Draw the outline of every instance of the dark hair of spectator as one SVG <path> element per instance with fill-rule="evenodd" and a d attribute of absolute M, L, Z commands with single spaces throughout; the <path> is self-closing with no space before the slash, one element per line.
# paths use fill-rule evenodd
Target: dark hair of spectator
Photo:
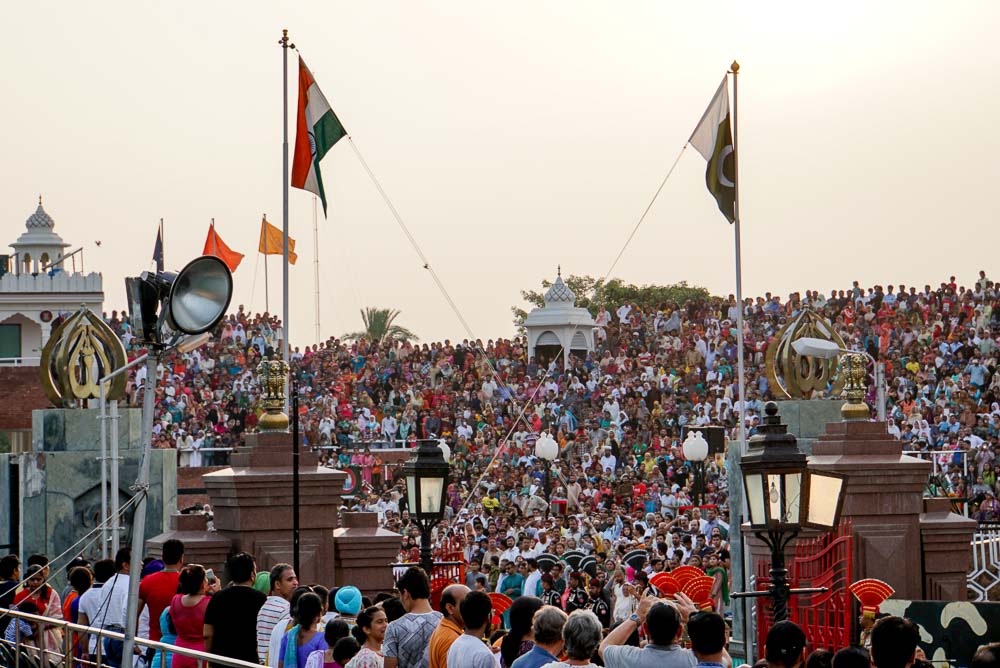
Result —
<path fill-rule="evenodd" d="M 904 668 L 912 661 L 919 639 L 919 630 L 914 622 L 897 616 L 889 616 L 878 621 L 873 628 L 871 634 L 871 652 L 872 662 L 879 668 Z"/>
<path fill-rule="evenodd" d="M 673 643 L 681 626 L 681 619 L 680 614 L 673 605 L 665 603 L 656 603 L 650 608 L 646 618 L 646 626 L 651 642 L 656 645 L 666 646 Z"/>
<path fill-rule="evenodd" d="M 382 601 L 382 608 L 386 614 L 388 623 L 394 621 L 400 618 L 406 614 L 405 608 L 399 598 L 392 597 Z"/>
<path fill-rule="evenodd" d="M 93 579 L 93 575 L 89 568 L 84 566 L 78 566 L 69 573 L 69 582 L 72 587 L 78 594 L 82 594 L 92 586 Z"/>
<path fill-rule="evenodd" d="M 162 552 L 162 560 L 166 566 L 175 566 L 183 561 L 185 549 L 183 542 L 177 539 L 169 539 L 163 543 Z"/>
<path fill-rule="evenodd" d="M 328 647 L 332 647 L 341 639 L 350 635 L 351 629 L 347 622 L 341 619 L 334 619 L 326 623 L 324 630 L 324 638 Z"/>
<path fill-rule="evenodd" d="M 231 582 L 248 582 L 253 578 L 256 567 L 255 562 L 252 556 L 245 552 L 240 552 L 231 556 L 226 564 Z"/>
<path fill-rule="evenodd" d="M 397 581 L 396 586 L 399 591 L 405 591 L 414 599 L 430 599 L 430 585 L 427 575 L 422 568 L 411 566 L 406 570 L 401 578 Z"/>
<path fill-rule="evenodd" d="M 189 595 L 196 595 L 200 593 L 202 586 L 206 580 L 206 570 L 201 565 L 195 564 L 188 564 L 181 569 L 178 579 L 178 593 Z"/>
<path fill-rule="evenodd" d="M 504 638 L 501 645 L 501 655 L 504 666 L 511 666 L 518 655 L 521 642 L 531 629 L 534 614 L 542 605 L 541 599 L 529 596 L 515 598 L 509 610 L 510 628 L 508 633 Z"/>
<path fill-rule="evenodd" d="M 703 655 L 712 655 L 720 653 L 724 649 L 726 638 L 726 625 L 722 616 L 713 612 L 700 612 L 691 615 L 687 628 L 693 651 Z"/>
<path fill-rule="evenodd" d="M 833 668 L 871 668 L 871 658 L 867 649 L 857 645 L 853 645 L 839 650 L 834 654 L 832 661 Z"/>
<path fill-rule="evenodd" d="M 459 606 L 463 620 L 467 629 L 477 629 L 485 627 L 489 622 L 492 612 L 492 601 L 488 595 L 484 592 L 472 591 L 466 595 Z"/>
<path fill-rule="evenodd" d="M 110 559 L 103 559 L 95 562 L 93 572 L 94 570 L 94 580 L 98 583 L 104 583 L 114 576 L 116 569 L 115 562 Z"/>
<path fill-rule="evenodd" d="M 360 650 L 360 646 L 356 639 L 349 636 L 339 639 L 333 648 L 333 657 L 335 662 L 342 666 L 346 665 Z"/>

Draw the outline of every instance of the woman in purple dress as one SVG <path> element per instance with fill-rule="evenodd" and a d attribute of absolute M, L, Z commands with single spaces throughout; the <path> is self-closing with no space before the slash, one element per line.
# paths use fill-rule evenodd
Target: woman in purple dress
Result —
<path fill-rule="evenodd" d="M 284 636 L 279 654 L 278 668 L 305 668 L 309 656 L 313 651 L 328 649 L 324 634 L 318 628 L 323 612 L 322 600 L 314 593 L 305 593 L 298 599 L 295 617 L 296 623 Z"/>

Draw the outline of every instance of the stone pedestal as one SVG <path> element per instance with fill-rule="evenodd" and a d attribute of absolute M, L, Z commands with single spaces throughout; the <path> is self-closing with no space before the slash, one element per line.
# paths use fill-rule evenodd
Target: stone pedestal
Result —
<path fill-rule="evenodd" d="M 786 400 L 776 402 L 782 422 L 787 426 L 787 432 L 796 436 L 798 448 L 807 455 L 811 454 L 813 445 L 819 437 L 824 434 L 829 423 L 841 421 L 841 407 L 845 402 L 838 399 L 811 399 L 809 400 Z"/>
<path fill-rule="evenodd" d="M 967 576 L 971 569 L 972 551 L 971 544 L 978 522 L 952 512 L 950 498 L 925 498 L 924 511 L 920 517 L 920 523 L 924 570 L 924 598 L 932 600 L 963 601 L 968 599 Z"/>
<path fill-rule="evenodd" d="M 902 454 L 902 444 L 887 434 L 885 423 L 866 422 L 837 422 L 829 424 L 825 433 L 815 442 L 809 462 L 812 468 L 822 471 L 831 471 L 847 475 L 842 516 L 853 523 L 855 542 L 854 579 L 877 578 L 891 585 L 900 599 L 924 599 L 924 579 L 921 566 L 921 514 L 923 510 L 923 490 L 932 467 L 932 463 Z"/>
<path fill-rule="evenodd" d="M 232 541 L 233 550 L 248 552 L 254 556 L 259 570 L 265 570 L 280 562 L 293 563 L 292 504 L 293 498 L 292 439 L 290 434 L 282 432 L 247 434 L 245 448 L 231 457 L 231 467 L 204 475 L 203 480 L 213 509 L 216 532 Z M 300 571 L 298 575 L 302 583 L 331 585 L 334 580 L 334 552 L 332 532 L 338 525 L 338 517 L 346 473 L 319 466 L 317 458 L 306 450 L 300 453 Z"/>
<path fill-rule="evenodd" d="M 20 505 L 18 515 L 21 521 L 22 554 L 42 553 L 54 556 L 62 553 L 97 528 L 101 521 L 101 447 L 99 409 L 50 408 L 32 411 L 32 440 L 30 452 L 9 456 L 20 465 L 20 477 L 0 476 L 0 499 L 18 498 Z M 153 449 L 151 453 L 148 497 L 146 507 L 146 537 L 151 538 L 168 529 L 170 516 L 176 511 L 176 450 Z M 130 487 L 137 479 L 141 448 L 141 408 L 120 407 L 117 427 L 119 448 L 119 488 L 110 490 L 110 466 L 108 480 L 109 513 L 112 495 L 116 494 L 121 508 L 133 497 Z M 101 545 L 99 531 L 77 549 L 89 558 L 100 558 Z M 54 571 L 53 585 L 58 589 L 65 584 L 65 571 L 60 568 Z M 132 513 L 128 509 L 120 523 L 125 530 L 131 525 Z M 127 531 L 121 531 L 120 546 L 129 546 Z M 108 458 L 110 454 L 112 422 L 108 419 Z M 6 465 L 9 460 L 3 457 L 0 464 Z"/>
<path fill-rule="evenodd" d="M 363 512 L 345 512 L 342 516 L 342 527 L 333 531 L 333 539 L 335 550 L 335 582 L 339 585 L 354 584 L 365 594 L 370 595 L 394 588 L 394 581 L 390 564 L 396 561 L 400 550 L 402 535 L 378 527 L 377 513 Z"/>
<path fill-rule="evenodd" d="M 170 519 L 170 530 L 146 541 L 146 554 L 160 558 L 164 543 L 171 539 L 181 540 L 185 547 L 185 563 L 195 563 L 214 570 L 217 576 L 225 582 L 226 574 L 225 565 L 232 548 L 231 540 L 213 531 L 208 531 L 208 518 L 202 514 L 184 514 L 176 513 Z"/>

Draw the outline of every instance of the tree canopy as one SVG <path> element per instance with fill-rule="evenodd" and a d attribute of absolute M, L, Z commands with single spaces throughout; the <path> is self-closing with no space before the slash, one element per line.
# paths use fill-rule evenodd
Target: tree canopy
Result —
<path fill-rule="evenodd" d="M 595 317 L 602 307 L 612 311 L 625 302 L 635 303 L 641 308 L 655 308 L 668 305 L 680 306 L 690 301 L 708 300 L 711 296 L 707 289 L 697 286 L 689 286 L 686 281 L 668 285 L 638 285 L 624 283 L 620 278 L 613 278 L 605 283 L 600 279 L 585 275 L 571 275 L 563 278 L 564 283 L 576 294 L 576 305 L 589 310 Z M 544 307 L 544 293 L 553 283 L 548 280 L 542 280 L 542 291 L 522 290 L 521 295 L 523 300 L 533 307 Z M 512 306 L 515 325 L 520 329 L 528 312 L 519 306 Z"/>
<path fill-rule="evenodd" d="M 398 341 L 419 340 L 417 336 L 407 328 L 394 324 L 395 319 L 400 315 L 400 311 L 395 309 L 387 309 L 371 307 L 367 307 L 361 310 L 361 315 L 365 330 L 345 334 L 343 338 L 347 340 L 357 340 L 364 339 L 376 344 L 380 344 L 388 340 Z"/>

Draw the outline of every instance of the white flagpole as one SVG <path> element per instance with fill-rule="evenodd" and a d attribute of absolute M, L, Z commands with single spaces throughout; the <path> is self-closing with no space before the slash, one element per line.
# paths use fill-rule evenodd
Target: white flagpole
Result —
<path fill-rule="evenodd" d="M 289 169 L 288 142 L 288 76 L 287 71 L 288 49 L 290 45 L 294 49 L 294 44 L 289 45 L 288 30 L 283 28 L 283 35 L 280 41 L 283 51 L 283 143 L 282 147 L 283 169 L 282 185 L 283 205 L 283 294 L 282 329 L 283 334 L 282 359 L 287 363 L 290 359 L 289 350 L 290 328 L 289 305 Z M 286 413 L 288 401 L 286 391 Z"/>
<path fill-rule="evenodd" d="M 314 304 L 315 326 L 315 342 L 318 346 L 320 342 L 320 290 L 319 267 L 318 238 L 318 220 L 317 203 L 318 199 L 314 194 L 313 201 L 313 231 L 314 253 Z"/>
<path fill-rule="evenodd" d="M 741 456 L 746 454 L 747 450 L 746 419 L 746 401 L 744 347 L 744 333 L 743 310 L 740 220 L 739 191 L 740 184 L 739 175 L 738 148 L 738 97 L 737 76 L 739 69 L 739 65 L 735 60 L 731 66 L 731 70 L 733 82 L 733 150 L 735 182 L 734 221 L 736 286 L 738 341 L 738 386 L 740 403 L 739 418 L 739 432 Z"/>

